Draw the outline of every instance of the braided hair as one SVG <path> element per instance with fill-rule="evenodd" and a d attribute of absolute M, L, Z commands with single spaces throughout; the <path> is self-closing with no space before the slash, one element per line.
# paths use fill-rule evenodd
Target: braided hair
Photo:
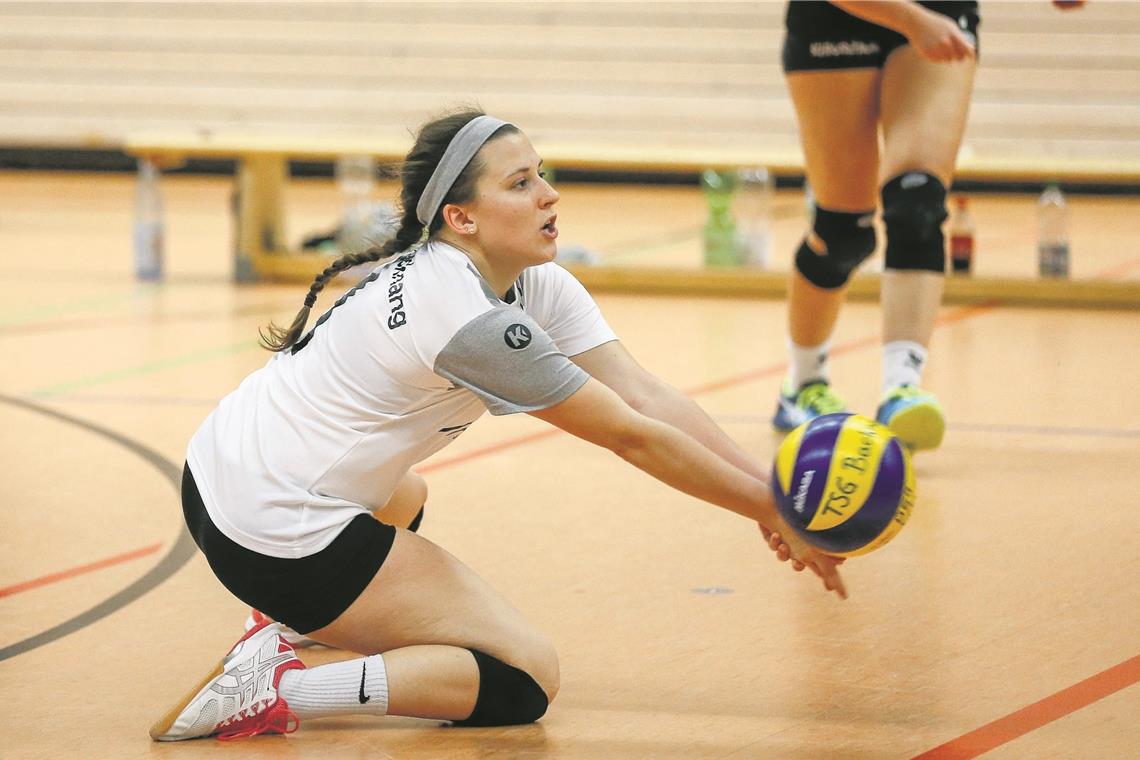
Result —
<path fill-rule="evenodd" d="M 417 219 L 416 209 L 421 195 L 448 146 L 458 131 L 470 121 L 485 114 L 480 110 L 462 110 L 433 120 L 423 126 L 400 168 L 401 188 L 399 206 L 401 210 L 400 224 L 394 237 L 380 246 L 373 246 L 360 253 L 347 254 L 336 259 L 315 278 L 304 300 L 304 304 L 287 329 L 272 323 L 260 331 L 261 345 L 270 351 L 279 352 L 287 350 L 300 340 L 319 294 L 328 281 L 344 270 L 363 264 L 377 261 L 411 249 L 423 240 L 426 226 Z M 445 197 L 440 208 L 447 204 L 466 203 L 474 197 L 475 184 L 484 166 L 478 154 L 460 174 Z M 438 210 L 427 228 L 428 237 L 443 227 L 443 214 Z M 492 138 L 519 131 L 513 125 L 504 125 Z"/>

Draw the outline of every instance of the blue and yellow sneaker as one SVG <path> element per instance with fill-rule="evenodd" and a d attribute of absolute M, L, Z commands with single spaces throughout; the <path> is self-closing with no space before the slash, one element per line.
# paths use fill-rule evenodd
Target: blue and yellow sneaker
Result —
<path fill-rule="evenodd" d="M 817 380 L 806 383 L 797 391 L 793 391 L 785 380 L 773 419 L 773 427 L 778 431 L 785 432 L 790 431 L 804 423 L 821 415 L 846 411 L 846 406 L 843 400 L 834 392 L 826 381 Z"/>
<path fill-rule="evenodd" d="M 931 449 L 936 448 L 941 444 L 945 429 L 945 421 L 942 409 L 936 397 L 932 394 L 910 385 L 901 385 L 892 389 L 883 397 L 876 415 L 876 420 L 891 430 L 905 444 L 913 450 Z"/>

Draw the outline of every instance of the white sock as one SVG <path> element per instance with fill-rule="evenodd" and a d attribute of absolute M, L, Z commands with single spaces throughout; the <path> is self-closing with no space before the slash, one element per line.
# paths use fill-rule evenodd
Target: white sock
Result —
<path fill-rule="evenodd" d="M 912 341 L 893 341 L 883 345 L 882 364 L 883 390 L 884 394 L 898 386 L 903 385 L 920 386 L 921 377 L 927 361 L 928 350 L 920 344 Z"/>
<path fill-rule="evenodd" d="M 788 383 L 793 391 L 797 391 L 807 382 L 813 380 L 821 380 L 829 383 L 828 355 L 830 344 L 830 339 L 818 345 L 805 347 L 796 345 L 789 336 L 786 341 L 789 353 Z"/>
<path fill-rule="evenodd" d="M 386 715 L 388 706 L 388 688 L 385 664 L 381 654 L 368 657 L 333 663 L 303 670 L 289 670 L 282 675 L 278 688 L 278 693 L 301 721 L 312 718 L 363 713 L 377 715 Z"/>

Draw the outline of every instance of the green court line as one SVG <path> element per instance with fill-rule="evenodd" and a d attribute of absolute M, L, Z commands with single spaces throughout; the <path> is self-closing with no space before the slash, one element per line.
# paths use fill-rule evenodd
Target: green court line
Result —
<path fill-rule="evenodd" d="M 132 287 L 127 293 L 120 292 L 113 295 L 102 295 L 96 298 L 78 301 L 70 301 L 63 303 L 45 304 L 26 311 L 0 316 L 0 326 L 12 326 L 34 321 L 45 317 L 84 312 L 93 309 L 102 310 L 109 307 L 131 302 L 156 290 L 159 285 L 139 285 Z"/>
<path fill-rule="evenodd" d="M 246 339 L 239 342 L 181 356 L 172 357 L 132 367 L 102 373 L 31 391 L 28 395 L 37 398 L 51 398 L 75 391 L 122 380 L 133 378 L 164 370 L 181 367 L 216 358 L 225 356 L 260 347 L 255 340 Z"/>

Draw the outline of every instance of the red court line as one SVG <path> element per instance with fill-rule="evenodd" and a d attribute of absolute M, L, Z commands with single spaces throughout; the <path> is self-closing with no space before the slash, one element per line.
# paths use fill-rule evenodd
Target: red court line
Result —
<path fill-rule="evenodd" d="M 1098 272 L 1094 277 L 1112 279 L 1118 279 L 1135 269 L 1140 268 L 1140 258 L 1123 262 L 1117 265 Z"/>
<path fill-rule="evenodd" d="M 452 457 L 443 459 L 415 468 L 415 472 L 422 474 L 491 454 L 557 435 L 561 433 L 560 429 L 553 427 L 534 433 L 507 440 L 480 448 Z"/>
<path fill-rule="evenodd" d="M 917 756 L 912 760 L 965 760 L 976 757 L 997 747 L 1076 711 L 1140 681 L 1140 654 L 1039 701 Z"/>
<path fill-rule="evenodd" d="M 454 457 L 444 459 L 416 468 L 416 472 L 423 474 L 484 456 L 500 452 L 529 443 L 558 435 L 563 432 L 555 427 L 538 432 L 503 441 L 470 451 Z M 756 380 L 781 374 L 786 370 L 788 362 L 784 361 L 737 375 L 696 386 L 684 391 L 687 395 L 698 396 Z M 959 308 L 940 317 L 936 323 L 939 327 L 974 317 L 1000 306 L 999 301 L 991 301 L 978 305 Z M 880 336 L 872 335 L 847 341 L 832 347 L 829 353 L 833 357 L 856 351 L 880 343 Z"/>
<path fill-rule="evenodd" d="M 5 587 L 0 587 L 0 598 L 12 595 L 105 568 L 118 564 L 140 558 L 156 552 L 162 547 L 161 542 L 132 551 L 100 560 Z"/>

